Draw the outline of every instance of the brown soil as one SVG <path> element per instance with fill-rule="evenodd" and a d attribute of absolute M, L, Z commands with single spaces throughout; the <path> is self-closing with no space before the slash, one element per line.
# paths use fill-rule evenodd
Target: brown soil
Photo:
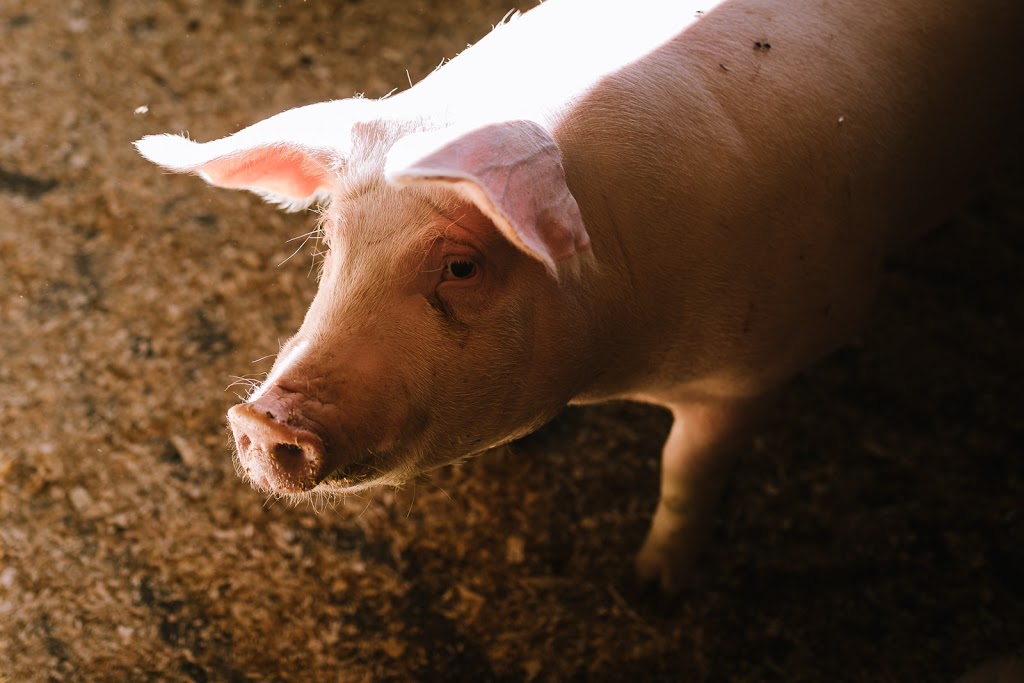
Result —
<path fill-rule="evenodd" d="M 315 287 L 307 253 L 286 261 L 314 217 L 280 214 L 247 194 L 210 189 L 194 178 L 165 176 L 135 154 L 129 143 L 146 133 L 189 130 L 201 140 L 217 137 L 291 106 L 363 92 L 376 97 L 419 77 L 487 31 L 510 7 L 507 1 L 347 2 L 41 0 L 0 3 L 0 446 L 0 681 L 525 681 L 949 681 L 984 658 L 1024 644 L 1024 391 L 1024 210 L 1019 180 L 931 235 L 892 265 L 872 326 L 858 342 L 795 382 L 741 460 L 692 590 L 676 605 L 650 605 L 627 592 L 628 569 L 655 503 L 659 446 L 668 422 L 659 411 L 625 404 L 570 412 L 528 440 L 412 484 L 317 510 L 264 499 L 235 476 L 222 415 L 241 389 L 224 390 L 236 376 L 264 373 L 278 344 L 296 328 Z"/>

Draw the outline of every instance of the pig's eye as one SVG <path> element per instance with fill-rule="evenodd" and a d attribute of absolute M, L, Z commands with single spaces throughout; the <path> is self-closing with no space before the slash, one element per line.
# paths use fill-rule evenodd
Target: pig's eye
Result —
<path fill-rule="evenodd" d="M 473 260 L 464 258 L 455 258 L 446 262 L 443 270 L 442 277 L 443 280 L 467 280 L 473 278 L 476 274 L 478 270 L 477 264 Z"/>

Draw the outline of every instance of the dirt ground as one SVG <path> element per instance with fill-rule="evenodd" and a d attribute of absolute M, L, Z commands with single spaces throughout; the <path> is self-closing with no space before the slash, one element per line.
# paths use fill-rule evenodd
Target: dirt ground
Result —
<path fill-rule="evenodd" d="M 167 176 L 137 156 L 129 143 L 147 133 L 188 131 L 200 140 L 218 137 L 289 107 L 361 92 L 373 98 L 422 78 L 439 62 L 485 34 L 516 1 L 354 2 L 0 0 L 0 573 L 0 681 L 707 681 L 950 681 L 984 658 L 1024 645 L 1024 393 L 1024 184 L 1008 182 L 893 262 L 872 325 L 854 344 L 800 379 L 781 397 L 775 417 L 745 450 L 692 590 L 676 605 L 650 605 L 628 593 L 629 567 L 656 500 L 659 447 L 668 423 L 658 410 L 624 404 L 571 411 L 535 436 L 477 460 L 319 512 L 266 499 L 234 476 L 223 414 L 238 398 L 234 378 L 266 372 L 279 343 L 296 329 L 315 288 L 307 252 L 288 258 L 315 217 L 281 214 L 250 195 L 209 188 L 194 178 Z"/>

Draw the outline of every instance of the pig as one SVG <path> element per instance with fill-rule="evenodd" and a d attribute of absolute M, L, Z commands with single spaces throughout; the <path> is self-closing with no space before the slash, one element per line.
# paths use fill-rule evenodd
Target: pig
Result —
<path fill-rule="evenodd" d="M 953 212 L 1017 144 L 1024 87 L 1024 4 L 1016 0 L 949 0 L 940 7 L 925 0 L 629 0 L 550 0 L 501 22 L 490 34 L 409 89 L 381 99 L 348 98 L 291 109 L 218 140 L 200 144 L 180 135 L 147 136 L 135 143 L 140 154 L 168 170 L 197 174 L 214 186 L 248 189 L 292 211 L 319 204 L 325 256 L 317 292 L 297 333 L 282 348 L 266 380 L 228 414 L 239 471 L 260 491 L 286 496 L 343 494 L 402 481 L 519 438 L 551 420 L 564 406 L 625 399 L 664 406 L 674 417 L 662 454 L 660 498 L 634 566 L 640 581 L 673 595 L 685 587 L 714 516 L 717 498 L 750 431 L 785 381 L 852 338 L 868 316 L 883 258 Z"/>

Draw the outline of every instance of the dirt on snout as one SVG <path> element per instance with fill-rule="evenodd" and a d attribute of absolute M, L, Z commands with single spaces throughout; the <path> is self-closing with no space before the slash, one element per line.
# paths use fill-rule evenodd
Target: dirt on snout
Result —
<path fill-rule="evenodd" d="M 747 444 L 691 590 L 674 606 L 640 601 L 627 591 L 630 566 L 656 502 L 660 446 L 669 425 L 664 412 L 632 404 L 573 409 L 529 439 L 406 485 L 328 504 L 292 506 L 256 493 L 234 474 L 224 413 L 246 389 L 231 383 L 266 373 L 279 346 L 298 326 L 316 287 L 307 247 L 289 259 L 317 216 L 282 214 L 248 194 L 210 188 L 197 179 L 166 175 L 137 156 L 129 143 L 147 133 L 184 132 L 210 140 L 293 106 L 361 93 L 373 98 L 416 81 L 489 30 L 514 4 L 492 0 L 305 2 L 0 1 L 0 576 L 0 681 L 525 681 L 862 682 L 951 681 L 979 662 L 1024 644 L 1024 266 L 1024 181 L 1011 179 L 893 261 L 870 328 L 850 346 L 793 383 L 766 427 Z"/>

